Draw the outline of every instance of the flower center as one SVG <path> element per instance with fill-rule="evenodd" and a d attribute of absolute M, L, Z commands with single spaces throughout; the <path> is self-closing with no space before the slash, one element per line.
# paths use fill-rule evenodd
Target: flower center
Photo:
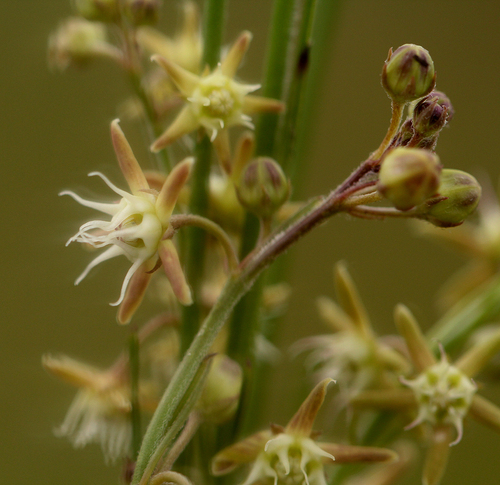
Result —
<path fill-rule="evenodd" d="M 211 91 L 207 96 L 208 102 L 209 104 L 203 107 L 205 114 L 212 117 L 220 118 L 224 119 L 233 112 L 235 103 L 233 97 L 229 91 L 224 88 L 216 88 Z"/>

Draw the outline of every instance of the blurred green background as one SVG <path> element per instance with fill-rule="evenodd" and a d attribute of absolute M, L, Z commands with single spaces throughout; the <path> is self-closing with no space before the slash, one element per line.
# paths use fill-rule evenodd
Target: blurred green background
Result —
<path fill-rule="evenodd" d="M 128 86 L 116 67 L 99 61 L 85 70 L 69 70 L 63 74 L 49 72 L 46 62 L 47 36 L 71 10 L 69 0 L 2 0 L 1 32 L 2 37 L 0 90 L 2 102 L 2 128 L 1 132 L 3 205 L 1 302 L 3 334 L 0 349 L 2 396 L 0 403 L 1 483 L 80 484 L 117 483 L 118 469 L 105 466 L 99 449 L 95 445 L 76 452 L 67 441 L 53 437 L 52 429 L 61 422 L 75 392 L 47 375 L 40 366 L 40 357 L 45 352 L 64 353 L 103 366 L 110 364 L 122 347 L 128 332 L 115 324 L 115 309 L 107 304 L 115 299 L 128 263 L 123 259 L 105 263 L 76 289 L 72 283 L 88 262 L 88 255 L 78 247 L 63 248 L 65 241 L 90 214 L 68 198 L 57 198 L 57 192 L 68 187 L 85 195 L 106 193 L 103 185 L 88 183 L 87 172 L 100 169 L 115 180 L 120 180 L 109 137 L 109 121 L 117 116 L 116 106 L 129 95 Z M 477 173 L 486 171 L 496 183 L 499 175 L 498 152 L 500 100 L 500 1 L 391 1 L 345 0 L 328 58 L 324 58 L 324 76 L 319 92 L 304 168 L 302 197 L 327 193 L 380 143 L 390 118 L 390 105 L 378 79 L 389 47 L 409 42 L 423 45 L 431 52 L 438 74 L 438 88 L 449 94 L 457 114 L 438 142 L 438 152 L 444 165 Z M 334 295 L 330 268 L 339 259 L 346 260 L 379 332 L 393 332 L 392 310 L 397 301 L 406 303 L 427 329 L 436 317 L 433 294 L 462 261 L 454 254 L 415 236 L 410 226 L 400 220 L 383 222 L 354 220 L 341 216 L 316 230 L 290 252 L 295 265 L 292 274 L 293 298 L 280 335 L 283 348 L 314 330 L 322 331 L 313 302 L 318 294 Z M 462 442 L 453 451 L 445 484 L 498 483 L 500 438 L 491 431 L 469 422 Z M 259 82 L 272 1 L 268 0 L 230 0 L 226 37 L 228 43 L 243 29 L 251 30 L 255 36 L 240 75 L 246 82 Z M 304 390 L 289 378 L 301 365 L 284 358 L 275 376 L 273 400 L 261 420 L 285 423 L 295 408 L 293 400 L 279 398 Z M 123 127 L 139 154 L 145 140 L 134 125 L 123 123 Z M 482 392 L 500 402 L 498 388 Z M 409 483 L 419 483 L 417 470 Z M 145 307 L 142 319 L 152 312 Z M 165 0 L 166 9 L 175 2 Z"/>

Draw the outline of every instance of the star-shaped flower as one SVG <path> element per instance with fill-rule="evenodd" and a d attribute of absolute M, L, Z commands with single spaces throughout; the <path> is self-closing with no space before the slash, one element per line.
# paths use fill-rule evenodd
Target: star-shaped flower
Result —
<path fill-rule="evenodd" d="M 416 411 L 418 416 L 405 429 L 409 429 L 422 424 L 427 424 L 431 430 L 430 444 L 427 453 L 422 482 L 427 485 L 438 485 L 444 473 L 449 453 L 449 446 L 455 445 L 461 440 L 463 432 L 463 421 L 466 416 L 470 416 L 500 432 L 500 408 L 484 398 L 476 394 L 477 387 L 472 378 L 479 373 L 500 348 L 500 331 L 496 332 L 489 340 L 484 340 L 469 350 L 453 364 L 450 364 L 442 349 L 441 359 L 437 360 L 414 318 L 406 307 L 398 305 L 395 311 L 395 319 L 399 330 L 406 342 L 411 359 L 418 374 L 414 379 L 401 378 L 401 382 L 410 389 L 398 389 L 387 391 L 366 391 L 352 398 L 352 405 L 359 407 L 374 407 Z"/>
<path fill-rule="evenodd" d="M 380 448 L 344 445 L 314 441 L 317 434 L 312 429 L 313 423 L 325 397 L 327 386 L 333 379 L 325 379 L 315 387 L 289 422 L 286 427 L 274 425 L 271 429 L 257 433 L 219 452 L 214 458 L 212 464 L 212 474 L 221 475 L 231 472 L 239 465 L 253 463 L 250 473 L 243 485 L 249 485 L 256 483 L 278 483 L 318 485 L 326 485 L 323 465 L 330 463 L 377 462 L 394 460 L 397 455 L 391 450 Z"/>
<path fill-rule="evenodd" d="M 124 254 L 133 263 L 123 281 L 119 299 L 111 305 L 120 307 L 117 318 L 120 323 L 128 323 L 141 302 L 152 274 L 161 263 L 179 301 L 183 304 L 189 305 L 192 301 L 190 290 L 183 273 L 176 248 L 170 239 L 162 239 L 169 226 L 169 222 L 179 194 L 188 178 L 194 159 L 187 158 L 178 164 L 167 177 L 159 193 L 149 187 L 148 183 L 116 119 L 111 123 L 111 135 L 116 155 L 122 172 L 130 188 L 131 194 L 118 188 L 99 172 L 92 172 L 88 176 L 99 176 L 122 199 L 117 203 L 103 203 L 85 200 L 71 191 L 64 191 L 59 195 L 69 195 L 81 204 L 109 215 L 111 220 L 92 220 L 82 225 L 79 230 L 67 243 L 78 242 L 91 245 L 96 248 L 108 248 L 89 264 L 75 282 L 76 286 L 84 279 L 91 269 L 104 261 Z"/>
<path fill-rule="evenodd" d="M 151 150 L 158 151 L 170 144 L 182 136 L 200 127 L 206 129 L 221 158 L 225 161 L 230 157 L 227 135 L 227 128 L 233 125 L 242 125 L 253 128 L 250 115 L 260 112 L 279 112 L 283 110 L 284 106 L 282 102 L 272 99 L 248 94 L 258 89 L 260 85 L 243 84 L 234 80 L 235 74 L 250 43 L 252 36 L 250 32 L 245 31 L 241 34 L 222 61 L 213 71 L 200 76 L 186 70 L 171 60 L 156 54 L 151 58 L 163 68 L 180 91 L 187 103 L 170 126 L 153 144 Z"/>

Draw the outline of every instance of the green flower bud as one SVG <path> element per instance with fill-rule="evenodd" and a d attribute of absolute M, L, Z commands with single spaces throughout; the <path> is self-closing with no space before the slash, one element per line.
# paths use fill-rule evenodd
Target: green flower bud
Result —
<path fill-rule="evenodd" d="M 426 220 L 439 227 L 451 227 L 460 225 L 477 207 L 481 194 L 481 187 L 475 178 L 471 175 L 463 171 L 448 169 L 443 169 L 441 176 L 441 180 L 437 195 L 429 199 L 416 208 L 420 218 Z"/>
<path fill-rule="evenodd" d="M 237 196 L 243 206 L 251 212 L 262 218 L 268 218 L 287 201 L 290 191 L 290 187 L 289 182 L 279 164 L 270 158 L 262 157 L 256 159 L 246 166 L 242 173 L 237 189 Z"/>
<path fill-rule="evenodd" d="M 128 19 L 135 25 L 150 25 L 154 24 L 158 21 L 160 8 L 162 4 L 162 0 L 126 0 L 124 6 L 124 12 Z"/>
<path fill-rule="evenodd" d="M 434 89 L 435 79 L 434 65 L 428 51 L 420 46 L 412 44 L 405 44 L 394 51 L 390 50 L 382 72 L 382 84 L 388 95 L 394 102 L 401 103 L 406 103 L 424 96 Z"/>
<path fill-rule="evenodd" d="M 222 354 L 218 354 L 213 357 L 211 365 L 203 390 L 196 406 L 206 420 L 216 424 L 222 423 L 230 419 L 236 411 L 242 386 L 243 376 L 241 368 L 237 362 Z"/>
<path fill-rule="evenodd" d="M 423 137 L 428 137 L 436 134 L 452 119 L 454 112 L 452 105 L 449 99 L 444 93 L 438 91 L 434 91 L 419 101 L 415 106 L 413 110 L 413 127 L 418 134 Z"/>
<path fill-rule="evenodd" d="M 105 22 L 115 22 L 119 17 L 119 8 L 117 0 L 74 0 L 74 5 L 78 14 L 87 19 Z"/>
<path fill-rule="evenodd" d="M 440 180 L 441 167 L 438 156 L 432 152 L 420 149 L 399 147 L 393 150 L 383 159 L 379 175 L 379 180 L 377 186 L 378 191 L 385 197 L 390 200 L 397 209 L 405 211 L 421 203 L 436 193 Z"/>

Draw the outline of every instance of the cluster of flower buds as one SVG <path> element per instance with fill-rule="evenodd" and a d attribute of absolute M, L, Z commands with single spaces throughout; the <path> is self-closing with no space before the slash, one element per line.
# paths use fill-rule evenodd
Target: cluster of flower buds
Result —
<path fill-rule="evenodd" d="M 395 134 L 383 153 L 377 186 L 379 194 L 388 200 L 400 211 L 408 211 L 408 216 L 420 218 L 440 227 L 449 227 L 459 225 L 476 209 L 482 190 L 473 176 L 457 170 L 442 169 L 440 161 L 434 151 L 440 132 L 453 117 L 454 111 L 450 100 L 444 93 L 434 90 L 436 75 L 433 62 L 427 50 L 413 44 L 405 44 L 394 51 L 390 51 L 382 72 L 382 84 L 393 103 L 393 112 L 402 114 L 402 108 L 409 104 L 407 119 L 396 129 Z"/>

